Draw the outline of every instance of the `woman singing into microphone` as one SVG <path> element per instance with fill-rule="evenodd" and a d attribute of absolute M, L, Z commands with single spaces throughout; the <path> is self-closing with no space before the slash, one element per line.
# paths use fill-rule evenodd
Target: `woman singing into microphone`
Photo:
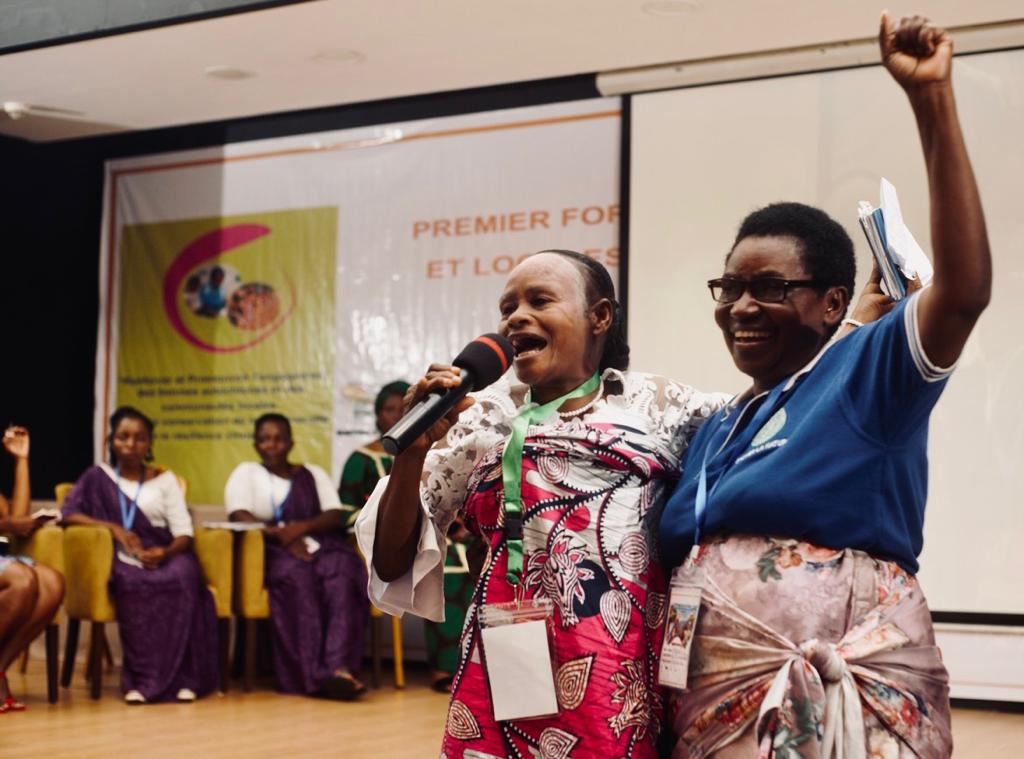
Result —
<path fill-rule="evenodd" d="M 527 387 L 510 388 L 506 379 L 466 400 L 395 459 L 390 477 L 381 481 L 356 523 L 360 546 L 372 564 L 371 597 L 380 608 L 398 615 L 407 609 L 432 621 L 442 619 L 445 532 L 456 515 L 485 540 L 489 550 L 467 619 L 443 743 L 443 756 L 565 756 L 654 757 L 663 704 L 654 680 L 665 598 L 663 577 L 653 554 L 654 509 L 677 470 L 689 433 L 726 400 L 658 377 L 628 372 L 628 351 L 611 280 L 605 268 L 582 254 L 547 250 L 528 259 L 513 271 L 500 298 L 500 333 L 513 343 L 515 376 Z M 518 598 L 547 598 L 553 605 L 553 655 L 559 714 L 550 718 L 495 721 L 482 655 L 478 616 L 481 607 Z M 453 367 L 436 365 L 407 394 L 407 407 L 429 392 L 455 386 L 459 378 Z M 522 539 L 505 530 L 509 508 L 503 473 L 520 467 Z M 504 444 L 518 425 L 521 435 L 511 454 Z"/>

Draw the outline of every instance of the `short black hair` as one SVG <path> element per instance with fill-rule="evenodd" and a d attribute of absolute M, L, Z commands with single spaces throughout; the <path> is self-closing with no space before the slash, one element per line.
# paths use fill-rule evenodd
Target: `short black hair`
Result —
<path fill-rule="evenodd" d="M 385 385 L 381 388 L 376 397 L 374 403 L 374 408 L 375 414 L 380 414 L 386 402 L 390 397 L 395 396 L 403 398 L 410 387 L 409 383 L 402 380 L 396 380 Z"/>
<path fill-rule="evenodd" d="M 822 210 L 797 202 L 780 202 L 768 205 L 751 213 L 742 221 L 733 244 L 733 249 L 746 237 L 792 237 L 798 241 L 803 265 L 809 277 L 819 282 L 821 290 L 836 286 L 845 288 L 850 299 L 854 296 L 856 265 L 853 242 L 843 227 Z M 732 255 L 732 249 L 726 259 Z"/>
<path fill-rule="evenodd" d="M 559 249 L 546 249 L 538 252 L 556 254 L 571 260 L 581 272 L 585 286 L 585 295 L 588 307 L 605 298 L 611 302 L 613 310 L 613 319 L 607 334 L 598 369 L 613 368 L 622 371 L 628 370 L 630 349 L 627 341 L 622 308 L 615 296 L 615 290 L 610 274 L 602 264 L 590 257 L 575 251 Z"/>
<path fill-rule="evenodd" d="M 120 423 L 126 419 L 135 419 L 142 422 L 150 436 L 150 448 L 144 459 L 147 462 L 152 461 L 154 457 L 153 450 L 153 443 L 155 424 L 150 418 L 134 407 L 126 405 L 117 408 L 109 418 L 109 430 L 108 447 L 109 459 L 112 465 L 117 466 L 117 461 L 113 443 L 113 438 Z"/>
<path fill-rule="evenodd" d="M 259 429 L 265 422 L 274 422 L 283 426 L 288 434 L 289 438 L 293 438 L 290 420 L 285 415 L 274 412 L 270 412 L 264 414 L 257 418 L 254 424 L 254 439 L 258 433 Z"/>

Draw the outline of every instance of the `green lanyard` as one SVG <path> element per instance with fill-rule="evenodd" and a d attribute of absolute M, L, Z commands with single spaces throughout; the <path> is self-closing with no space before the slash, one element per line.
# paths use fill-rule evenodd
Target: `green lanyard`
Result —
<path fill-rule="evenodd" d="M 541 406 L 531 403 L 529 390 L 526 397 L 526 404 L 518 412 L 512 423 L 512 432 L 506 442 L 502 457 L 502 473 L 504 488 L 504 527 L 508 557 L 507 580 L 513 586 L 518 585 L 523 565 L 523 526 L 521 493 L 522 475 L 522 455 L 528 427 L 543 421 L 558 409 L 565 401 L 590 394 L 600 386 L 601 378 L 596 371 L 587 381 L 572 391 Z"/>

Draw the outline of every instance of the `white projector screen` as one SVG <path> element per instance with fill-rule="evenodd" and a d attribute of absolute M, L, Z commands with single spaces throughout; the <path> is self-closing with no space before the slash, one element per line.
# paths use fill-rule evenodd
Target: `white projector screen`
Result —
<path fill-rule="evenodd" d="M 634 368 L 668 375 L 704 390 L 741 391 L 749 383 L 734 367 L 713 319 L 706 279 L 718 276 L 740 220 L 750 211 L 773 201 L 795 200 L 819 206 L 843 223 L 857 247 L 860 288 L 870 270 L 870 255 L 856 219 L 857 201 L 878 203 L 879 177 L 886 176 L 897 187 L 905 219 L 926 252 L 930 247 L 926 177 L 914 120 L 903 93 L 880 66 L 644 94 L 632 100 L 629 259 L 629 328 Z M 954 69 L 959 108 L 985 207 L 995 264 L 994 295 L 932 417 L 930 441 L 930 485 L 920 579 L 934 611 L 1024 613 L 1024 413 L 1020 396 L 1024 379 L 1024 49 L 957 57 Z"/>

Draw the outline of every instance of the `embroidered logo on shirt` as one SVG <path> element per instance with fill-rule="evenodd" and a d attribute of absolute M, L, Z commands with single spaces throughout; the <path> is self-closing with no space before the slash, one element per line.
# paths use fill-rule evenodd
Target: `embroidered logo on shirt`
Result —
<path fill-rule="evenodd" d="M 757 433 L 751 441 L 751 448 L 755 448 L 760 446 L 770 440 L 783 429 L 787 420 L 787 416 L 785 408 L 781 408 L 773 415 Z"/>
<path fill-rule="evenodd" d="M 750 458 L 762 453 L 785 446 L 788 442 L 788 438 L 783 438 L 774 440 L 749 450 L 736 460 L 736 464 L 742 463 Z"/>

